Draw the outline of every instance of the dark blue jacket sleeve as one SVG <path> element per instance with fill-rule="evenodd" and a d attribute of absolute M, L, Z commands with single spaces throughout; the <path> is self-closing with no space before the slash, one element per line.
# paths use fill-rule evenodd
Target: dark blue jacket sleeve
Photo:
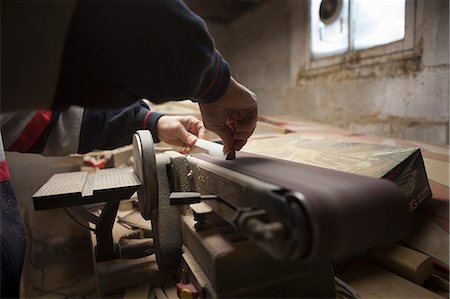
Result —
<path fill-rule="evenodd" d="M 59 156 L 77 153 L 85 153 L 97 149 L 111 149 L 131 143 L 134 132 L 140 129 L 150 129 L 155 142 L 158 142 L 157 123 L 162 114 L 150 110 L 148 106 L 143 100 L 139 101 L 127 107 L 114 110 L 98 110 L 73 106 L 61 111 L 30 111 L 1 114 L 2 121 L 1 132 L 4 148 L 8 151 L 39 153 L 46 156 Z"/>
<path fill-rule="evenodd" d="M 81 1 L 76 6 L 68 33 L 62 60 L 59 82 L 55 98 L 54 108 L 70 105 L 99 108 L 120 107 L 126 106 L 140 98 L 146 98 L 155 103 L 159 103 L 171 100 L 190 98 L 200 102 L 212 102 L 222 96 L 228 86 L 230 75 L 228 64 L 218 52 L 203 20 L 191 11 L 183 2 L 176 0 L 162 1 Z"/>
<path fill-rule="evenodd" d="M 132 137 L 136 130 L 143 129 L 149 129 L 153 136 L 155 142 L 159 142 L 156 129 L 157 122 L 162 114 L 151 111 L 143 101 L 140 100 L 127 108 L 107 111 L 103 111 L 92 109 L 85 109 L 83 115 L 80 132 L 78 153 L 86 153 L 95 149 L 102 149 L 107 150 L 132 143 Z"/>

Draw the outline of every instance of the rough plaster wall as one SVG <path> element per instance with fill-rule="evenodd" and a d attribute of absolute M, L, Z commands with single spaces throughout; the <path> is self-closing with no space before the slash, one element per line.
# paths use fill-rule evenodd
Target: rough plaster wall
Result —
<path fill-rule="evenodd" d="M 413 139 L 433 143 L 449 143 L 449 45 L 448 0 L 419 0 L 417 7 L 418 11 L 416 21 L 419 26 L 418 37 L 423 31 L 421 55 L 418 59 L 342 70 L 334 73 L 321 75 L 301 80 L 300 70 L 305 63 L 302 53 L 308 45 L 308 2 L 292 0 L 286 1 L 273 1 L 266 2 L 245 14 L 227 26 L 226 31 L 213 36 L 227 46 L 226 58 L 231 63 L 233 76 L 255 91 L 258 97 L 260 113 L 265 114 L 288 114 L 352 129 L 357 132 L 400 138 Z"/>
<path fill-rule="evenodd" d="M 250 87 L 257 94 L 259 103 L 259 111 L 263 114 L 274 114 L 283 113 L 285 100 L 287 96 L 290 79 L 290 37 L 288 33 L 290 29 L 289 20 L 289 7 L 277 1 L 270 1 L 251 11 L 228 26 L 228 35 L 231 46 L 227 58 L 231 65 L 232 74 L 237 80 Z"/>

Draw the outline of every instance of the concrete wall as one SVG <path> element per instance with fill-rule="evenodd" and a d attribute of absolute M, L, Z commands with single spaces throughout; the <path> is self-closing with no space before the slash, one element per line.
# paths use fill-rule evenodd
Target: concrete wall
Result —
<path fill-rule="evenodd" d="M 449 7 L 448 0 L 417 0 L 414 4 L 414 12 L 415 25 L 406 29 L 414 31 L 415 41 L 414 57 L 408 59 L 402 58 L 386 62 L 361 65 L 343 66 L 326 73 L 310 76 L 303 74 L 310 62 L 306 54 L 309 43 L 309 1 L 285 0 L 269 0 L 242 15 L 240 18 L 227 25 L 211 24 L 211 31 L 219 48 L 232 66 L 232 74 L 256 93 L 258 97 L 260 113 L 268 115 L 281 114 L 293 115 L 312 120 L 328 123 L 358 132 L 398 138 L 412 139 L 439 144 L 449 142 Z"/>

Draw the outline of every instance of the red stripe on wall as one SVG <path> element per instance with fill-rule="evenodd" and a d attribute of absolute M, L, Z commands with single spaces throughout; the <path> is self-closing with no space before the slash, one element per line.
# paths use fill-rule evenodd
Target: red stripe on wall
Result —
<path fill-rule="evenodd" d="M 47 127 L 50 121 L 51 115 L 52 113 L 49 111 L 38 111 L 31 120 L 26 126 L 18 138 L 8 149 L 8 151 L 14 151 L 25 152 L 31 148 L 36 142 L 42 134 Z"/>
<path fill-rule="evenodd" d="M 0 182 L 2 182 L 10 179 L 10 175 L 8 169 L 7 162 L 5 160 L 1 160 L 3 161 L 0 161 Z"/>

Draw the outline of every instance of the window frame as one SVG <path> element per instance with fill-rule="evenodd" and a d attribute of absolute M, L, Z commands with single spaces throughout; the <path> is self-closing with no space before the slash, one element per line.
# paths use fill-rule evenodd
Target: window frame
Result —
<path fill-rule="evenodd" d="M 308 38 L 307 49 L 304 53 L 304 61 L 306 62 L 302 71 L 306 75 L 309 73 L 316 73 L 327 72 L 334 68 L 345 66 L 351 67 L 363 65 L 367 65 L 389 61 L 396 60 L 415 58 L 420 55 L 420 47 L 419 43 L 421 31 L 417 24 L 418 14 L 422 10 L 417 7 L 423 5 L 423 1 L 413 0 L 406 0 L 405 9 L 405 36 L 402 40 L 369 48 L 357 50 L 349 48 L 345 53 L 335 55 L 327 57 L 314 57 L 312 52 L 311 17 L 310 13 L 311 7 L 311 1 L 308 1 L 308 24 L 307 28 L 308 32 Z"/>

